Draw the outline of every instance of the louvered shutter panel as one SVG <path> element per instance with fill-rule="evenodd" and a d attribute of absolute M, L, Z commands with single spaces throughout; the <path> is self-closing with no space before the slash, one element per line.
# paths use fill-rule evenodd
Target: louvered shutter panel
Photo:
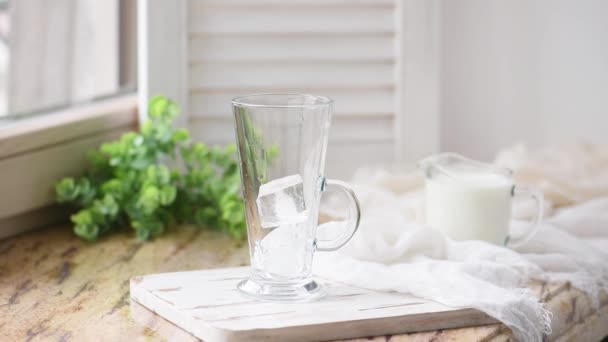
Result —
<path fill-rule="evenodd" d="M 190 126 L 194 137 L 210 144 L 234 142 L 234 133 L 230 103 L 234 96 L 252 93 L 271 92 L 310 93 L 334 98 L 336 113 L 330 135 L 327 166 L 328 176 L 348 176 L 358 166 L 370 163 L 390 162 L 394 156 L 395 84 L 395 4 L 393 0 L 257 0 L 189 0 L 187 5 L 188 13 L 188 74 Z"/>

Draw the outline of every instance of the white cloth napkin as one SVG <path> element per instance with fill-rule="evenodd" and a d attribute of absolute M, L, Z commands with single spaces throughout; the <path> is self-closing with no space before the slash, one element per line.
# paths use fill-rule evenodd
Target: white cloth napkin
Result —
<path fill-rule="evenodd" d="M 550 314 L 525 286 L 531 279 L 568 280 L 576 287 L 587 292 L 598 305 L 599 290 L 608 288 L 608 195 L 608 148 L 580 144 L 563 147 L 529 152 L 523 145 L 501 152 L 495 163 L 513 168 L 518 183 L 537 185 L 542 188 L 548 200 L 547 217 L 537 233 L 528 243 L 514 250 L 479 241 L 455 242 L 424 224 L 423 181 L 418 172 L 390 172 L 382 168 L 359 170 L 352 183 L 361 203 L 362 217 L 359 231 L 347 245 L 337 252 L 316 254 L 313 269 L 318 276 L 369 289 L 392 290 L 409 293 L 453 307 L 470 307 L 478 309 L 501 321 L 512 329 L 515 337 L 522 341 L 541 341 L 543 334 L 551 334 Z M 528 217 L 532 208 L 523 204 L 515 206 L 513 214 L 515 227 L 525 224 L 522 220 Z M 329 223 L 319 227 L 319 234 L 333 230 L 335 223 Z M 337 211 L 340 204 L 329 204 Z M 551 203 L 560 208 L 551 209 Z"/>

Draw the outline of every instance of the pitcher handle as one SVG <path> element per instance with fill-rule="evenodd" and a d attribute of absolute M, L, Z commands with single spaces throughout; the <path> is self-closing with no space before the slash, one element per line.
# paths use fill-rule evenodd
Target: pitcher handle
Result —
<path fill-rule="evenodd" d="M 531 198 L 536 201 L 537 207 L 537 211 L 535 217 L 530 224 L 527 229 L 528 231 L 521 236 L 514 238 L 509 235 L 505 242 L 505 246 L 511 247 L 515 247 L 520 246 L 530 240 L 537 231 L 540 223 L 543 217 L 543 206 L 544 198 L 543 194 L 539 189 L 532 187 L 526 187 L 515 185 L 512 190 L 512 197 L 526 197 Z"/>
<path fill-rule="evenodd" d="M 358 229 L 360 221 L 360 215 L 361 217 L 359 202 L 352 188 L 344 182 L 338 180 L 324 179 L 321 190 L 324 191 L 329 191 L 340 192 L 344 194 L 349 198 L 348 211 L 348 217 L 345 223 L 346 228 L 345 228 L 343 233 L 335 239 L 327 240 L 323 240 L 317 239 L 316 243 L 318 251 L 334 251 L 345 245 L 354 235 Z"/>

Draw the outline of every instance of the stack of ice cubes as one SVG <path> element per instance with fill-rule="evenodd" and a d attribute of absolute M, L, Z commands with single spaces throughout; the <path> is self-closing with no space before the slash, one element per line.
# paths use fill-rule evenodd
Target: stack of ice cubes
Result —
<path fill-rule="evenodd" d="M 256 242 L 254 252 L 254 266 L 272 274 L 285 277 L 297 277 L 307 263 L 308 255 L 305 248 L 310 248 L 307 225 L 309 213 L 305 202 L 303 182 L 302 177 L 297 174 L 270 181 L 260 186 L 256 201 L 262 229 L 272 229 L 262 240 Z"/>

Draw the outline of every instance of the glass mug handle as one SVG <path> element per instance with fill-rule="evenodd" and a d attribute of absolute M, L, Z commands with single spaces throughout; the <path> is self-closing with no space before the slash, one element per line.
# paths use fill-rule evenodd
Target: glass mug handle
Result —
<path fill-rule="evenodd" d="M 354 235 L 358 229 L 361 215 L 359 202 L 352 188 L 344 182 L 337 180 L 326 179 L 322 179 L 321 191 L 341 192 L 347 196 L 349 200 L 348 209 L 348 217 L 346 221 L 344 232 L 334 239 L 328 240 L 324 240 L 316 239 L 316 251 L 334 251 L 345 245 Z"/>
<path fill-rule="evenodd" d="M 509 235 L 505 241 L 505 246 L 512 247 L 521 246 L 532 238 L 537 231 L 540 223 L 543 217 L 543 209 L 544 197 L 542 193 L 539 189 L 531 187 L 527 187 L 515 185 L 512 190 L 512 197 L 525 197 L 532 198 L 536 202 L 537 208 L 535 217 L 527 228 L 528 231 L 521 236 L 514 238 Z"/>

